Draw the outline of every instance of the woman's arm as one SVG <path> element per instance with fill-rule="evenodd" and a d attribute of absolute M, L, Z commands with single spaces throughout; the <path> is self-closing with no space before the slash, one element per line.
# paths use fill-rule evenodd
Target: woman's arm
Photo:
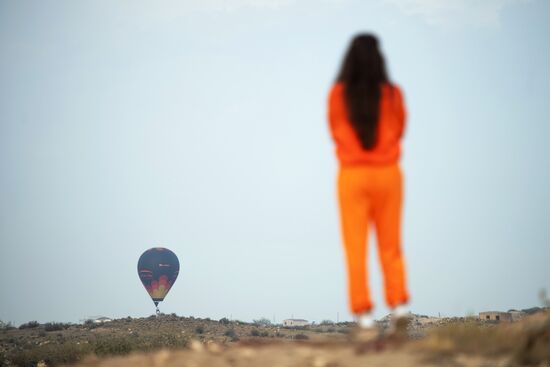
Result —
<path fill-rule="evenodd" d="M 400 88 L 396 85 L 394 86 L 395 96 L 395 108 L 399 125 L 399 137 L 401 138 L 404 134 L 406 123 L 407 113 L 403 95 Z"/>
<path fill-rule="evenodd" d="M 337 113 L 337 94 L 336 96 L 337 90 L 337 86 L 333 85 L 329 92 L 327 103 L 327 117 L 329 128 L 330 134 L 334 142 L 335 140 L 335 133 Z"/>

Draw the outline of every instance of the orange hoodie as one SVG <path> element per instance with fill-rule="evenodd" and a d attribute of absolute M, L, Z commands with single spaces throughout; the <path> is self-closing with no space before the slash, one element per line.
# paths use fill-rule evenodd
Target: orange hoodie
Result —
<path fill-rule="evenodd" d="M 376 144 L 371 150 L 364 150 L 348 117 L 344 94 L 344 84 L 336 83 L 330 90 L 328 105 L 328 118 L 332 137 L 335 143 L 337 158 L 342 166 L 361 164 L 389 164 L 397 162 L 400 156 L 400 140 L 404 131 L 406 113 L 403 99 L 400 89 L 396 85 L 384 84 L 382 88 Z"/>

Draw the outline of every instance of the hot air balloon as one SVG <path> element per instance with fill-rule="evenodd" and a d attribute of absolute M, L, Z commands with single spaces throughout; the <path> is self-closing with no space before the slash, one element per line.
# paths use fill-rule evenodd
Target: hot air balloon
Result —
<path fill-rule="evenodd" d="M 177 257 L 171 250 L 160 247 L 156 247 L 147 250 L 140 256 L 137 267 L 138 273 L 142 283 L 152 299 L 156 307 L 156 314 L 160 313 L 158 306 L 159 302 L 163 301 L 169 291 L 175 282 L 179 273 L 179 261 Z"/>

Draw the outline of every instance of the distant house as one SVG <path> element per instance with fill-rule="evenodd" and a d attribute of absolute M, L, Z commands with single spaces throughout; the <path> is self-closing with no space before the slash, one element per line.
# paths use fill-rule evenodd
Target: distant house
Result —
<path fill-rule="evenodd" d="M 93 320 L 94 323 L 99 323 L 97 324 L 102 323 L 110 322 L 113 320 L 107 317 L 99 317 L 94 319 Z"/>
<path fill-rule="evenodd" d="M 486 312 L 480 312 L 479 315 L 479 319 L 483 321 L 498 321 L 496 322 L 505 321 L 514 321 L 511 313 L 510 312 L 488 311 Z"/>
<path fill-rule="evenodd" d="M 309 325 L 309 322 L 307 320 L 301 319 L 287 319 L 283 320 L 283 326 L 286 327 L 298 327 L 305 326 Z"/>

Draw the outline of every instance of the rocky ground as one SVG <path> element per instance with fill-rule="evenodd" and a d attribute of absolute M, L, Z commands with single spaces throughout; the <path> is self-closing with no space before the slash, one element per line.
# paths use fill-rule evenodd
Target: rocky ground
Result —
<path fill-rule="evenodd" d="M 365 338 L 355 335 L 354 325 L 349 323 L 327 324 L 294 329 L 234 321 L 201 319 L 164 315 L 138 319 L 126 318 L 99 325 L 92 324 L 76 325 L 55 324 L 37 325 L 33 323 L 22 329 L 4 327 L 0 334 L 0 366 L 50 366 L 75 363 L 78 367 L 183 366 L 195 367 L 250 366 L 272 367 L 279 366 L 341 367 L 370 365 L 377 366 L 504 366 L 550 366 L 550 313 L 541 313 L 515 323 L 490 324 L 467 318 L 452 318 L 442 319 L 416 315 L 412 318 L 406 336 L 393 336 L 386 328 L 388 320 L 379 322 L 382 333 Z"/>

